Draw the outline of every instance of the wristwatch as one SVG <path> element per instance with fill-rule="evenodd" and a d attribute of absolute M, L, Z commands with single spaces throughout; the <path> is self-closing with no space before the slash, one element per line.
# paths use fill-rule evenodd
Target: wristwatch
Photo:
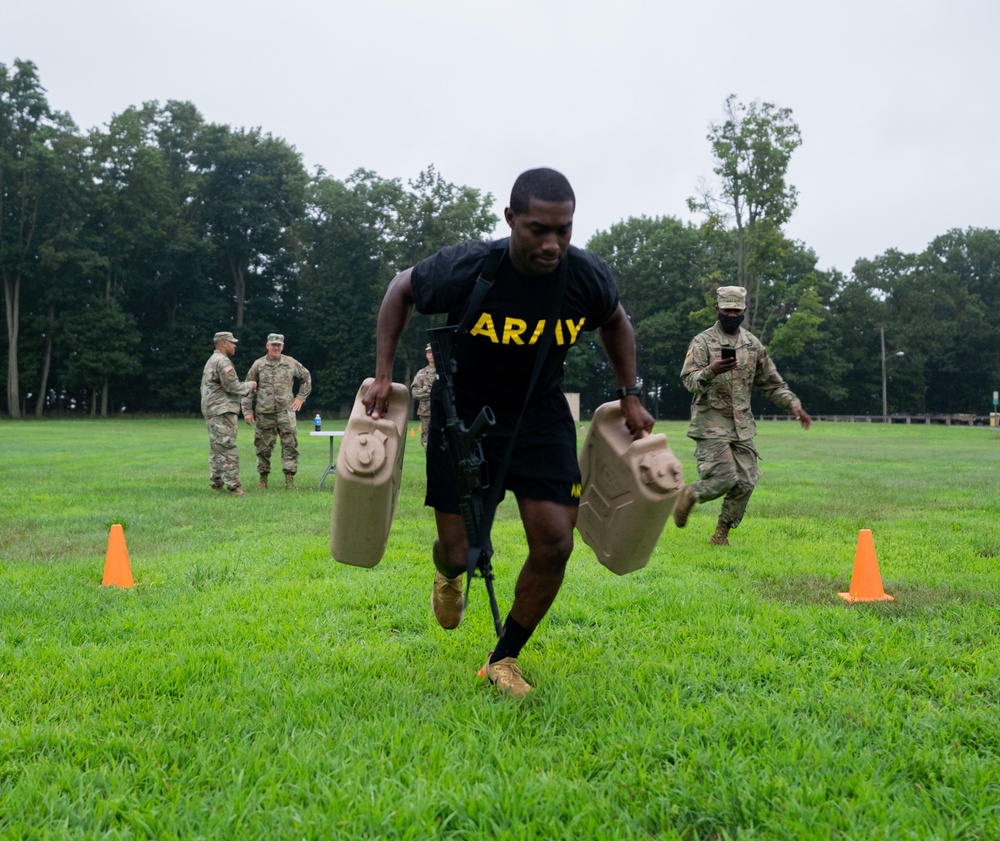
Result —
<path fill-rule="evenodd" d="M 642 385 L 640 380 L 635 385 L 616 389 L 615 395 L 619 400 L 628 396 L 641 396 L 642 390 Z"/>

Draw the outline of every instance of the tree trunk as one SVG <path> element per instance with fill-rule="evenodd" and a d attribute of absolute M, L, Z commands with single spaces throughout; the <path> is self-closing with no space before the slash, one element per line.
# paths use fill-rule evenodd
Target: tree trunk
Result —
<path fill-rule="evenodd" d="M 235 329 L 238 330 L 242 328 L 244 314 L 245 292 L 245 275 L 243 267 L 237 263 L 235 259 L 231 257 L 230 262 L 231 271 L 234 281 L 234 286 L 236 301 L 236 316 Z"/>
<path fill-rule="evenodd" d="M 8 365 L 7 398 L 9 412 L 11 417 L 16 419 L 22 417 L 19 396 L 18 361 L 19 309 L 21 278 L 19 273 L 14 277 L 13 284 L 4 272 L 5 307 L 8 342 Z"/>
<path fill-rule="evenodd" d="M 108 412 L 109 384 L 107 377 L 104 381 L 102 388 L 101 401 L 101 414 L 102 418 L 108 418 Z"/>
<path fill-rule="evenodd" d="M 43 364 L 35 407 L 35 418 L 42 418 L 44 409 L 47 390 L 47 382 L 50 371 L 53 342 L 54 322 L 54 306 L 50 305 L 47 317 L 46 341 L 43 357 Z"/>
<path fill-rule="evenodd" d="M 90 419 L 96 419 L 97 397 L 97 389 L 93 387 L 91 394 Z"/>
<path fill-rule="evenodd" d="M 737 224 L 737 285 L 742 286 L 746 288 L 747 283 L 746 276 L 746 251 L 745 234 L 742 224 L 738 219 Z"/>
<path fill-rule="evenodd" d="M 756 334 L 757 328 L 756 316 L 759 309 L 759 302 L 761 282 L 758 276 L 754 275 L 748 275 L 748 281 L 749 285 L 748 292 L 748 300 L 749 316 L 748 321 L 749 325 L 747 329 Z"/>

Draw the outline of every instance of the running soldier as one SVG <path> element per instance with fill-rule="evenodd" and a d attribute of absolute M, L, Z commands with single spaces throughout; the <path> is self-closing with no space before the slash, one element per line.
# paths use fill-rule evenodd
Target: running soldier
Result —
<path fill-rule="evenodd" d="M 503 693 L 518 697 L 533 691 L 516 662 L 520 652 L 547 613 L 561 588 L 572 549 L 580 495 L 580 476 L 575 425 L 561 388 L 566 354 L 585 331 L 597 331 L 608 356 L 627 428 L 636 440 L 653 427 L 653 419 L 639 401 L 634 334 L 609 267 L 598 256 L 570 246 L 576 198 L 566 177 L 551 169 L 535 169 L 517 177 L 504 216 L 512 231 L 508 239 L 447 247 L 397 275 L 386 290 L 377 322 L 376 374 L 362 401 L 376 420 L 388 412 L 394 357 L 404 328 L 414 308 L 421 313 L 449 313 L 451 325 L 465 320 L 474 327 L 458 337 L 454 345 L 456 409 L 467 424 L 488 404 L 497 421 L 481 439 L 489 476 L 496 476 L 524 406 L 520 433 L 514 442 L 503 487 L 515 496 L 529 551 L 515 584 L 513 602 L 501 636 L 482 669 L 487 682 Z M 431 604 L 436 621 L 445 629 L 457 628 L 465 611 L 464 585 L 469 544 L 460 510 L 458 481 L 444 446 L 444 410 L 436 388 L 432 400 L 425 504 L 435 509 L 437 537 L 431 552 L 435 570 Z M 500 259 L 490 291 L 467 312 L 477 280 L 488 260 Z M 551 339 L 533 390 L 525 406 L 542 333 L 547 331 Z"/>
<path fill-rule="evenodd" d="M 746 306 L 746 288 L 726 285 L 717 289 L 717 321 L 712 327 L 695 336 L 690 345 L 681 372 L 681 379 L 686 389 L 692 393 L 691 421 L 686 434 L 697 442 L 695 454 L 700 480 L 684 486 L 673 511 L 676 526 L 683 528 L 694 505 L 725 496 L 710 544 L 729 546 L 729 531 L 739 526 L 754 488 L 761 475 L 755 443 L 756 427 L 751 408 L 751 391 L 755 385 L 774 404 L 788 411 L 808 430 L 812 419 L 778 372 L 763 343 L 754 335 L 741 327 Z"/>

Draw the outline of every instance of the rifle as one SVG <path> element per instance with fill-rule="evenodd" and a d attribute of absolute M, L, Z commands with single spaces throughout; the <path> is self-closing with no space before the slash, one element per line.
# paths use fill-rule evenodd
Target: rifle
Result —
<path fill-rule="evenodd" d="M 485 583 L 498 639 L 503 636 L 503 627 L 495 594 L 492 561 L 493 549 L 489 532 L 493 517 L 487 515 L 484 493 L 488 488 L 481 439 L 487 428 L 495 424 L 495 417 L 490 407 L 484 406 L 469 428 L 458 415 L 453 377 L 456 367 L 452 354 L 452 341 L 458 330 L 454 325 L 428 330 L 438 378 L 441 404 L 444 411 L 444 446 L 449 452 L 458 487 L 459 508 L 468 542 L 466 600 L 472 578 L 478 573 Z"/>

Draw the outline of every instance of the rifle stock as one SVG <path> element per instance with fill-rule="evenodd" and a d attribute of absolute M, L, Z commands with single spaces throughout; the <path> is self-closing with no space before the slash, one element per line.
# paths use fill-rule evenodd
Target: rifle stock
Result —
<path fill-rule="evenodd" d="M 458 488 L 459 508 L 469 546 L 467 594 L 471 580 L 477 572 L 484 579 L 498 639 L 503 635 L 503 628 L 495 595 L 492 562 L 493 550 L 488 529 L 484 498 L 488 485 L 484 475 L 485 465 L 481 439 L 487 428 L 495 424 L 494 414 L 488 406 L 482 408 L 469 428 L 457 413 L 454 380 L 455 362 L 452 356 L 452 341 L 458 328 L 447 326 L 428 330 L 439 382 L 440 402 L 444 410 L 444 445 L 449 453 Z"/>

